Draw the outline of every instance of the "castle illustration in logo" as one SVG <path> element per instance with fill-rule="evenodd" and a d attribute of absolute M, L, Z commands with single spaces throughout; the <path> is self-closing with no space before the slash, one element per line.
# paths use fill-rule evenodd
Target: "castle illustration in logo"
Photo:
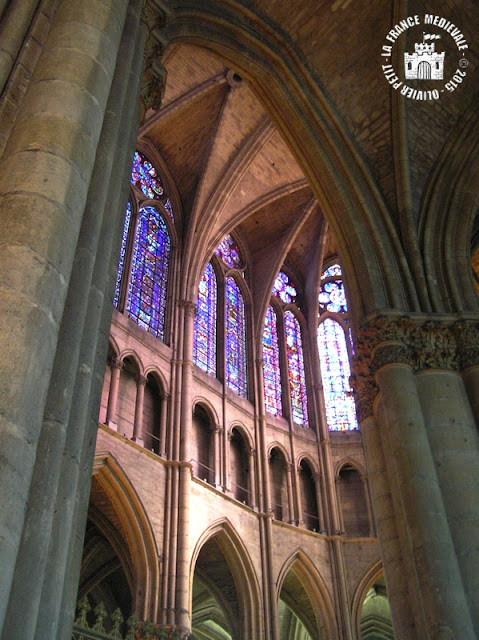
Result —
<path fill-rule="evenodd" d="M 443 80 L 445 52 L 439 53 L 436 52 L 434 43 L 429 44 L 424 41 L 439 39 L 441 35 L 429 34 L 423 33 L 423 43 L 415 43 L 415 52 L 412 54 L 404 53 L 405 75 L 405 79 L 416 79 Z"/>

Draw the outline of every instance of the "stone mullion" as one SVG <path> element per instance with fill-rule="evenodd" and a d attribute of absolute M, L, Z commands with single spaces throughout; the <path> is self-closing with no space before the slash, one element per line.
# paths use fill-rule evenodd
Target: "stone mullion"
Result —
<path fill-rule="evenodd" d="M 16 222 L 4 228 L 1 264 L 1 280 L 6 290 L 1 296 L 2 334 L 9 344 L 3 347 L 2 380 L 8 381 L 9 391 L 0 395 L 8 400 L 8 408 L 0 410 L 8 426 L 2 448 L 9 463 L 3 467 L 5 477 L 0 478 L 2 490 L 17 497 L 21 509 L 8 509 L 8 527 L 4 533 L 0 524 L 0 538 L 7 546 L 6 557 L 2 559 L 2 606 L 6 604 L 24 516 L 31 524 L 24 532 L 23 548 L 28 551 L 30 561 L 19 554 L 10 615 L 18 634 L 32 637 L 46 556 L 46 549 L 61 458 L 62 445 L 65 440 L 64 418 L 68 413 L 69 395 L 63 385 L 60 406 L 53 408 L 51 417 L 46 409 L 45 418 L 55 418 L 44 425 L 40 439 L 41 427 L 50 382 L 50 407 L 55 375 L 68 388 L 76 365 L 75 357 L 66 366 L 67 376 L 61 377 L 57 364 L 64 359 L 65 332 L 69 334 L 69 321 L 63 319 L 58 348 L 55 352 L 74 257 L 84 211 L 121 34 L 121 15 L 125 16 L 126 2 L 113 1 L 100 9 L 86 2 L 77 16 L 77 3 L 65 1 L 56 14 L 43 51 L 24 98 L 22 112 L 10 136 L 5 155 L 9 162 L 1 170 L 0 186 L 8 219 Z M 35 481 L 31 490 L 29 507 L 24 511 L 36 454 L 38 476 L 46 462 L 40 449 L 36 450 L 38 442 L 55 459 L 49 468 L 48 483 Z M 11 278 L 21 262 L 26 275 L 21 286 L 13 285 Z M 21 603 L 30 602 L 30 615 L 16 615 L 14 601 Z M 74 65 L 58 65 L 59 58 L 69 59 L 73 44 L 77 46 Z M 80 315 L 71 321 L 77 338 L 84 318 Z M 37 513 L 48 511 L 44 527 L 35 526 Z M 22 175 L 25 166 L 29 166 L 29 179 L 19 184 L 14 177 Z M 20 565 L 28 561 L 35 576 L 27 578 Z M 21 469 L 15 470 L 16 449 L 21 451 Z M 36 486 L 42 489 L 40 500 L 35 502 Z M 26 539 L 33 536 L 44 539 L 32 544 Z M 78 26 L 82 24 L 89 37 L 85 38 Z M 14 493 L 4 483 L 15 483 Z M 54 356 L 57 363 L 50 381 Z M 13 407 L 16 413 L 14 419 L 9 415 Z M 54 445 L 54 452 L 48 445 L 49 438 Z M 17 365 L 28 362 L 28 369 Z M 22 397 L 15 399 L 16 388 Z M 29 218 L 22 215 L 27 207 Z M 14 372 L 7 371 L 12 364 Z"/>
<path fill-rule="evenodd" d="M 441 491 L 424 423 L 413 370 L 407 364 L 392 362 L 381 367 L 376 375 L 384 408 L 386 437 L 388 445 L 387 459 L 397 480 L 392 489 L 398 493 L 396 502 L 400 505 L 407 528 L 407 538 L 408 553 L 414 558 L 417 584 L 409 584 L 410 589 L 415 589 L 415 596 L 420 603 L 426 622 L 427 633 L 433 638 L 445 631 L 452 637 L 471 640 L 475 637 L 472 627 L 456 555 L 451 537 Z"/>
<path fill-rule="evenodd" d="M 398 529 L 387 475 L 385 458 L 381 444 L 381 437 L 377 420 L 372 416 L 362 421 L 360 426 L 364 444 L 365 455 L 370 481 L 371 496 L 385 576 L 394 630 L 397 637 L 418 640 L 422 637 L 417 631 L 409 599 L 408 578 L 407 569 L 404 565 Z"/>
<path fill-rule="evenodd" d="M 41 604 L 42 618 L 36 632 L 39 638 L 49 637 L 68 638 L 76 595 L 76 581 L 79 575 L 83 545 L 83 534 L 86 518 L 94 452 L 101 384 L 104 374 L 104 364 L 108 341 L 112 310 L 111 302 L 116 278 L 118 255 L 116 249 L 121 242 L 125 202 L 128 194 L 131 163 L 139 116 L 137 100 L 144 35 L 144 31 L 138 28 L 140 3 L 135 0 L 131 6 L 123 41 L 125 55 L 118 56 L 119 77 L 115 82 L 115 90 L 124 91 L 124 99 L 118 103 L 119 124 L 116 144 L 111 145 L 114 161 L 110 179 L 107 181 L 108 191 L 100 236 L 102 250 L 96 254 L 83 333 L 77 376 L 75 383 L 60 482 L 61 490 L 57 499 L 58 505 L 68 504 L 69 515 L 58 521 L 52 533 L 50 547 L 50 571 L 49 588 L 44 591 Z M 149 603 L 151 593 L 133 594 L 135 605 L 142 611 Z M 49 626 L 59 611 L 60 620 L 56 636 Z M 72 506 L 68 500 L 67 495 L 77 496 Z M 74 537 L 71 531 L 76 531 L 80 534 Z M 71 463 L 79 457 L 77 465 Z M 95 2 L 95 13 L 99 7 Z"/>

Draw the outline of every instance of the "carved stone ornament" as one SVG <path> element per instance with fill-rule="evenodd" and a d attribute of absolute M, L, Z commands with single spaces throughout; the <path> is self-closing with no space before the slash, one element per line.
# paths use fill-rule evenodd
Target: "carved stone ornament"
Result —
<path fill-rule="evenodd" d="M 416 318 L 409 316 L 379 316 L 361 327 L 355 341 L 355 354 L 352 360 L 352 372 L 350 383 L 354 393 L 359 423 L 373 414 L 373 404 L 379 390 L 375 380 L 375 373 L 384 366 L 401 363 L 411 366 L 415 372 L 430 369 L 462 370 L 474 366 L 479 366 L 479 323 L 472 321 L 464 321 L 424 320 L 424 316 Z"/>
<path fill-rule="evenodd" d="M 145 0 L 142 13 L 142 22 L 146 30 L 146 38 L 144 52 L 144 68 L 142 85 L 140 95 L 146 109 L 152 108 L 156 110 L 160 108 L 166 84 L 166 70 L 161 62 L 162 56 L 168 44 L 163 31 L 171 14 L 167 3 L 160 0 Z"/>

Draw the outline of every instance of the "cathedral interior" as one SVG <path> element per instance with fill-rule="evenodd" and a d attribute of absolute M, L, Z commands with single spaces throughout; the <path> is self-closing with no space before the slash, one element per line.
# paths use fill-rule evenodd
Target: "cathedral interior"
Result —
<path fill-rule="evenodd" d="M 479 81 L 477 45 L 479 10 L 474 0 L 316 0 L 0 0 L 0 275 L 0 489 L 0 640 L 478 640 L 479 632 Z M 407 16 L 438 16 L 428 27 L 443 52 L 445 89 L 438 99 L 411 98 L 383 73 L 382 46 L 398 70 L 423 27 L 406 25 L 387 41 L 386 35 Z M 439 79 L 426 75 L 407 82 L 415 88 L 437 89 Z"/>

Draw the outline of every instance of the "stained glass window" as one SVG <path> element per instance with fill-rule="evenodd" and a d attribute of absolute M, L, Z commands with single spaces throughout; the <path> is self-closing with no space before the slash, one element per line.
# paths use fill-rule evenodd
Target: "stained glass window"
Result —
<path fill-rule="evenodd" d="M 125 258 L 126 247 L 127 243 L 130 226 L 131 214 L 131 205 L 129 201 L 127 204 L 122 240 L 116 284 L 115 288 L 114 301 L 114 306 L 117 307 L 118 305 L 120 290 L 121 281 L 123 273 Z"/>
<path fill-rule="evenodd" d="M 131 183 L 142 191 L 148 198 L 155 199 L 160 199 L 163 195 L 164 191 L 155 168 L 145 157 L 145 156 L 137 151 L 135 151 L 132 169 Z"/>
<path fill-rule="evenodd" d="M 349 379 L 350 375 L 350 368 L 345 333 L 340 323 L 330 318 L 326 318 L 318 327 L 318 345 L 327 423 L 329 430 L 340 431 L 353 430 L 358 428 L 355 410 L 354 400 L 350 393 Z"/>
<path fill-rule="evenodd" d="M 137 324 L 163 340 L 164 334 L 165 310 L 170 247 L 170 239 L 166 225 L 158 210 L 150 205 L 139 210 L 136 234 L 133 252 L 131 274 L 127 304 L 128 315 L 135 320 Z"/>
<path fill-rule="evenodd" d="M 210 262 L 206 268 L 199 284 L 197 304 L 197 310 L 195 318 L 194 347 L 194 353 L 193 357 L 195 364 L 212 376 L 216 375 L 216 320 L 217 298 L 217 285 L 215 273 Z"/>
<path fill-rule="evenodd" d="M 329 277 L 341 277 L 342 273 L 341 268 L 339 264 L 334 264 L 324 271 L 321 277 L 322 280 Z"/>
<path fill-rule="evenodd" d="M 296 289 L 294 285 L 288 276 L 281 270 L 278 274 L 273 287 L 273 295 L 277 295 L 285 304 L 294 303 L 296 300 L 297 293 Z"/>
<path fill-rule="evenodd" d="M 236 268 L 240 267 L 241 263 L 240 251 L 237 245 L 229 233 L 223 239 L 218 246 L 215 252 L 218 257 L 228 266 L 232 268 Z"/>
<path fill-rule="evenodd" d="M 292 312 L 288 310 L 284 313 L 284 318 L 286 338 L 286 346 L 288 369 L 288 374 L 291 397 L 292 418 L 297 424 L 304 425 L 308 425 L 307 400 L 303 355 L 300 324 L 298 320 Z"/>
<path fill-rule="evenodd" d="M 131 183 L 139 189 L 147 198 L 161 200 L 172 220 L 174 220 L 173 212 L 170 200 L 167 198 L 156 169 L 146 158 L 142 153 L 135 151 L 134 155 L 131 178 Z"/>
<path fill-rule="evenodd" d="M 264 385 L 265 407 L 268 412 L 274 415 L 282 415 L 282 400 L 280 366 L 276 314 L 272 306 L 269 306 L 266 313 L 263 336 L 263 369 Z"/>
<path fill-rule="evenodd" d="M 344 287 L 341 277 L 341 270 L 339 265 L 333 265 L 324 272 L 322 276 L 322 282 L 318 299 L 323 311 L 330 311 L 336 313 L 343 313 L 347 312 L 347 304 Z M 333 280 L 329 278 L 337 278 Z"/>
<path fill-rule="evenodd" d="M 226 297 L 225 348 L 226 380 L 226 385 L 244 398 L 247 394 L 246 351 L 245 310 L 243 297 L 238 286 L 233 278 L 229 277 L 226 280 Z"/>

